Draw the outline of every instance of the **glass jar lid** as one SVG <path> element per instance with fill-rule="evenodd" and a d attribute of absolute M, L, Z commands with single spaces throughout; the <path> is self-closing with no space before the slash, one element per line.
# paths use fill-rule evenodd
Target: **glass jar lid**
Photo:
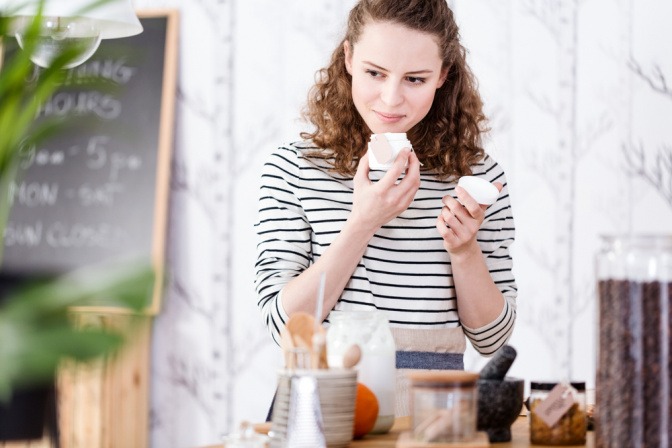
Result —
<path fill-rule="evenodd" d="M 552 390 L 559 382 L 531 382 L 530 386 L 531 390 L 535 390 L 548 391 Z M 585 386 L 585 382 L 570 382 L 569 384 L 576 390 L 581 392 L 585 391 L 586 387 Z"/>
<path fill-rule="evenodd" d="M 406 373 L 412 386 L 437 387 L 443 387 L 447 386 L 456 387 L 474 387 L 479 377 L 478 373 L 457 370 L 427 371 L 419 370 Z"/>

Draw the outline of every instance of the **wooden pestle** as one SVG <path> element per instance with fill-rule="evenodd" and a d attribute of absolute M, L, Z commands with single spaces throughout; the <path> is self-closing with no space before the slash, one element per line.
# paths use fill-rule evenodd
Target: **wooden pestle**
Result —
<path fill-rule="evenodd" d="M 517 353 L 513 347 L 508 345 L 503 345 L 494 355 L 483 368 L 480 373 L 480 379 L 503 380 L 516 357 Z"/>

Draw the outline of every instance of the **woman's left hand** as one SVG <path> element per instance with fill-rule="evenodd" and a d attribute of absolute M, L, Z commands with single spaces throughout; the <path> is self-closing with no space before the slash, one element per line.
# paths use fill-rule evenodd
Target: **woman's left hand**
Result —
<path fill-rule="evenodd" d="M 444 247 L 451 255 L 458 255 L 469 250 L 476 242 L 476 235 L 484 219 L 485 211 L 489 206 L 478 204 L 462 187 L 457 186 L 455 190 L 459 201 L 449 195 L 443 197 L 443 207 L 437 219 L 436 226 L 444 241 Z M 502 188 L 502 183 L 496 182 L 494 184 L 500 192 Z"/>

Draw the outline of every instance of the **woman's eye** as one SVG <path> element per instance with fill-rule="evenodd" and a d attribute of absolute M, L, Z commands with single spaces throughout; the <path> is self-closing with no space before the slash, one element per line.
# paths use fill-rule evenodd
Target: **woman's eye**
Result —
<path fill-rule="evenodd" d="M 425 78 L 417 77 L 408 77 L 407 79 L 410 83 L 415 84 L 421 84 L 425 83 L 426 79 Z"/>
<path fill-rule="evenodd" d="M 369 69 L 367 69 L 366 72 L 369 75 L 374 78 L 379 77 L 383 76 L 382 75 L 381 73 L 375 70 Z"/>

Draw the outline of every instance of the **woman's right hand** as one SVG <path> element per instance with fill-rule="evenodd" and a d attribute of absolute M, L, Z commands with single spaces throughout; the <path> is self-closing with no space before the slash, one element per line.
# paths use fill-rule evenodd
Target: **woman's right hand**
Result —
<path fill-rule="evenodd" d="M 397 156 L 393 165 L 381 179 L 375 183 L 370 180 L 369 171 L 368 152 L 360 159 L 354 179 L 353 205 L 350 219 L 363 228 L 368 230 L 372 235 L 382 226 L 398 216 L 411 204 L 420 185 L 420 163 L 415 153 L 408 148 L 403 148 Z M 399 177 L 405 168 L 406 174 L 401 181 L 397 183 Z"/>

